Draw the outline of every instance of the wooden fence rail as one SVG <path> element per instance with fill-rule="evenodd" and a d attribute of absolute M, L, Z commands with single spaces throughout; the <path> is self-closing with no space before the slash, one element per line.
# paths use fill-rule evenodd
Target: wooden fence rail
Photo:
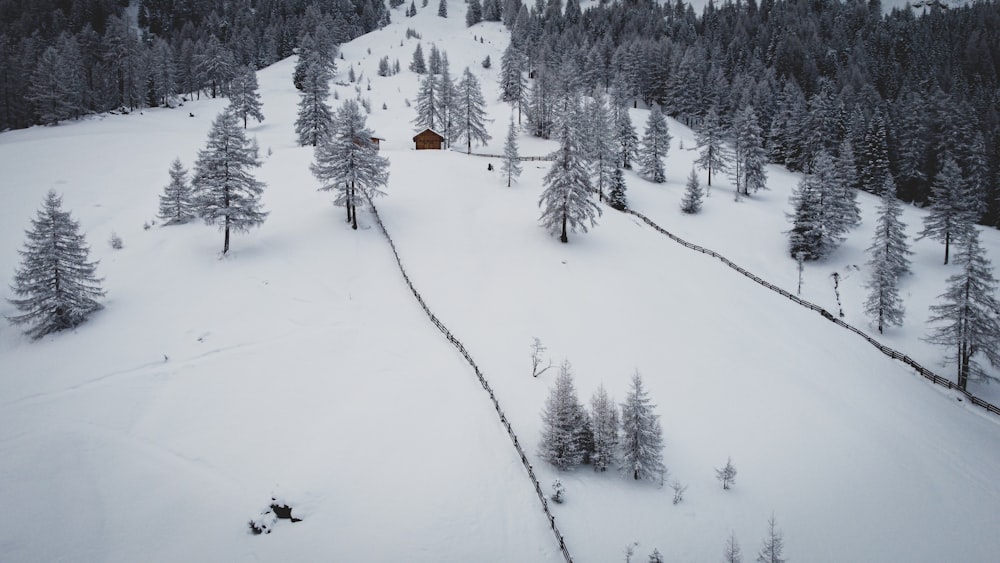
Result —
<path fill-rule="evenodd" d="M 847 323 L 826 310 L 760 278 L 714 251 L 689 242 L 664 229 L 644 215 L 632 209 L 626 209 L 624 212 L 637 217 L 649 226 L 682 246 L 710 256 L 719 260 L 727 266 L 759 284 L 783 296 L 800 305 L 817 312 L 830 321 L 859 335 L 888 357 L 898 360 L 914 369 L 917 373 L 935 384 L 959 391 L 974 405 L 981 407 L 994 414 L 1000 415 L 1000 408 L 974 395 L 966 390 L 959 389 L 955 383 L 934 373 L 908 356 L 879 342 L 874 338 L 863 331 Z"/>
<path fill-rule="evenodd" d="M 523 465 L 541 503 L 543 511 L 547 518 L 560 550 L 566 563 L 574 563 L 563 535 L 556 524 L 555 517 L 549 509 L 547 500 L 525 452 L 522 447 L 512 427 L 486 378 L 464 345 L 439 319 L 431 310 L 415 287 L 403 265 L 401 258 L 373 202 L 369 197 L 368 202 L 377 225 L 388 243 L 404 281 L 431 322 L 459 352 L 473 370 L 482 387 L 488 394 L 501 423 L 504 427 Z"/>
<path fill-rule="evenodd" d="M 518 156 L 518 161 L 554 161 L 556 156 L 549 155 L 544 156 Z M 504 159 L 506 155 L 482 153 L 462 153 L 473 156 Z M 458 153 L 463 151 L 454 151 Z"/>

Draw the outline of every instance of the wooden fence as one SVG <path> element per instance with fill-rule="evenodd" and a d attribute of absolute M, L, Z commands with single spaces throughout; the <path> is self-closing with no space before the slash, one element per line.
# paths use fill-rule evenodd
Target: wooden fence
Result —
<path fill-rule="evenodd" d="M 845 322 L 821 307 L 772 284 L 741 267 L 714 251 L 689 242 L 667 231 L 644 215 L 634 210 L 626 209 L 624 212 L 635 216 L 652 228 L 679 244 L 685 247 L 718 259 L 724 264 L 748 278 L 802 306 L 817 312 L 830 321 L 859 335 L 879 350 L 884 354 L 913 368 L 917 373 L 936 384 L 960 392 L 973 404 L 983 408 L 992 413 L 1000 415 L 1000 408 L 958 387 L 955 383 L 934 373 L 903 353 L 884 345 L 863 331 Z"/>
<path fill-rule="evenodd" d="M 541 503 L 542 509 L 550 524 L 550 528 L 554 535 L 566 563 L 574 563 L 566 544 L 564 537 L 556 524 L 555 517 L 549 509 L 548 501 L 528 459 L 509 421 L 505 415 L 492 389 L 484 375 L 462 342 L 452 333 L 448 329 L 430 309 L 412 282 L 402 263 L 401 258 L 373 202 L 368 198 L 369 205 L 378 227 L 389 244 L 399 269 L 406 284 L 431 322 L 461 354 L 472 368 L 483 389 L 487 392 L 499 418 L 514 446 Z"/>
<path fill-rule="evenodd" d="M 554 161 L 556 156 L 548 155 L 546 156 L 518 156 L 518 161 Z M 493 158 L 502 159 L 506 158 L 505 155 L 482 153 L 463 153 L 461 154 L 466 154 L 472 156 Z M 454 151 L 458 153 L 463 151 Z"/>

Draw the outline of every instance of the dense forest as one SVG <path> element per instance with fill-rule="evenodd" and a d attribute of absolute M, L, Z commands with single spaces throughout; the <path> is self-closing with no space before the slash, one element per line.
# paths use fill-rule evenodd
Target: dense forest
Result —
<path fill-rule="evenodd" d="M 837 155 L 849 143 L 859 170 L 858 188 L 876 192 L 879 167 L 887 167 L 896 180 L 900 199 L 925 205 L 945 160 L 953 159 L 979 196 L 982 223 L 1000 227 L 1000 4 L 995 0 L 951 8 L 900 9 L 884 15 L 879 1 L 792 0 L 709 3 L 700 15 L 682 2 L 661 4 L 644 0 L 600 4 L 582 11 L 578 0 L 536 0 L 532 5 L 516 0 L 488 0 L 481 6 L 484 19 L 502 19 L 514 38 L 506 58 L 533 80 L 521 96 L 534 134 L 550 135 L 548 116 L 567 89 L 588 94 L 596 89 L 608 92 L 621 103 L 654 105 L 699 130 L 706 116 L 717 115 L 722 127 L 732 127 L 735 115 L 751 106 L 769 161 L 807 172 L 819 153 Z M 260 68 L 292 54 L 300 44 L 335 46 L 389 22 L 390 10 L 381 0 L 140 0 L 130 8 L 126 0 L 0 0 L 0 130 L 55 123 L 95 112 L 174 104 L 181 95 L 223 95 L 240 65 Z"/>

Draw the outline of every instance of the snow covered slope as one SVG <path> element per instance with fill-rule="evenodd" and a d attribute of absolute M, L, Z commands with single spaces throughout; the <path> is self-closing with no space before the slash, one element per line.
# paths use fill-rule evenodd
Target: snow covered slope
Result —
<path fill-rule="evenodd" d="M 0 492 L 8 503 L 0 518 L 0 561 L 150 561 L 561 561 L 528 479 L 486 396 L 463 360 L 428 321 L 408 292 L 370 215 L 362 210 L 360 230 L 352 232 L 307 170 L 313 154 L 293 142 L 296 100 L 290 59 L 259 72 L 266 122 L 249 128 L 261 145 L 268 221 L 255 232 L 234 235 L 230 256 L 220 260 L 221 233 L 202 224 L 142 229 L 152 218 L 173 157 L 190 166 L 224 100 L 204 100 L 173 109 L 0 134 L 0 272 L 13 273 L 27 224 L 49 188 L 56 188 L 86 233 L 108 292 L 106 308 L 77 330 L 30 343 L 16 328 L 0 322 Z M 672 561 L 717 561 L 731 530 L 751 560 L 773 512 L 792 561 L 992 561 L 1000 548 L 1000 425 L 920 379 L 856 337 L 705 257 L 683 249 L 626 215 L 607 209 L 595 230 L 562 245 L 537 226 L 537 201 L 547 163 L 527 163 L 520 183 L 509 189 L 482 157 L 410 149 L 417 76 L 377 77 L 377 61 L 386 54 L 406 67 L 417 41 L 403 39 L 408 26 L 448 53 L 453 77 L 469 65 L 487 90 L 494 141 L 483 152 L 500 152 L 510 110 L 496 101 L 496 70 L 479 65 L 488 54 L 498 64 L 507 36 L 496 23 L 466 29 L 457 5 L 450 19 L 437 18 L 432 5 L 410 20 L 393 11 L 394 25 L 344 46 L 338 82 L 353 63 L 361 84 L 336 87 L 340 100 L 359 94 L 373 102 L 370 120 L 392 165 L 387 197 L 377 203 L 412 278 L 432 309 L 466 344 L 483 369 L 530 454 L 538 440 L 541 408 L 554 374 L 530 377 L 529 343 L 539 336 L 553 360 L 570 359 L 584 402 L 601 382 L 621 401 L 632 371 L 640 369 L 661 415 L 671 476 L 690 486 L 683 504 L 673 506 L 669 489 L 582 469 L 563 475 L 532 459 L 544 485 L 561 477 L 568 501 L 554 509 L 576 562 L 623 561 L 623 548 L 635 541 L 638 561 L 656 547 Z M 783 213 L 796 176 L 771 167 L 771 191 L 736 204 L 727 185 L 715 186 L 701 216 L 683 217 L 677 206 L 693 154 L 691 132 L 671 121 L 674 138 L 665 186 L 628 175 L 630 203 L 672 231 L 724 253 L 775 283 L 795 289 L 795 264 L 785 256 Z M 865 223 L 827 263 L 809 266 L 803 296 L 835 310 L 829 274 L 840 271 L 845 318 L 860 325 L 864 261 L 875 201 L 863 197 Z M 906 281 L 908 324 L 885 338 L 935 368 L 943 351 L 921 343 L 926 307 L 945 286 L 936 243 L 916 244 L 915 274 Z M 302 523 L 279 522 L 270 536 L 250 536 L 246 522 L 268 507 L 272 495 L 290 503 Z M 735 489 L 723 492 L 713 475 L 730 455 L 739 470 Z M 546 154 L 556 144 L 522 136 L 521 154 Z M 994 263 L 1000 262 L 998 233 L 983 234 Z M 125 248 L 114 252 L 106 242 L 113 229 L 124 239 Z M 912 236 L 922 212 L 906 210 Z M 646 112 L 635 109 L 633 120 L 641 130 Z"/>

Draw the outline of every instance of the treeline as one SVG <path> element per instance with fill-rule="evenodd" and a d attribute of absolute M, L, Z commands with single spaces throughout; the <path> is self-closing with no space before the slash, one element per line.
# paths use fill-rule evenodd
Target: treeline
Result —
<path fill-rule="evenodd" d="M 503 21 L 512 29 L 514 57 L 535 80 L 520 102 L 528 111 L 532 132 L 543 137 L 552 132 L 545 116 L 569 89 L 589 94 L 596 88 L 609 92 L 621 103 L 655 105 L 697 129 L 714 110 L 724 128 L 730 128 L 738 112 L 753 107 L 768 159 L 798 171 L 810 171 L 817 154 L 838 155 L 846 139 L 852 146 L 860 176 L 877 160 L 886 159 L 902 200 L 925 204 L 944 162 L 950 158 L 959 164 L 965 181 L 975 185 L 983 204 L 982 222 L 1000 227 L 1000 2 L 993 0 L 950 9 L 928 8 L 919 17 L 907 8 L 883 15 L 879 1 L 797 0 L 709 4 L 700 16 L 682 2 L 661 4 L 644 0 L 600 5 L 581 12 L 578 0 L 537 0 L 531 5 L 511 0 L 503 3 Z M 859 188 L 878 193 L 882 181 L 875 185 L 860 183 Z"/>
<path fill-rule="evenodd" d="M 0 0 L 0 131 L 40 124 L 51 124 L 90 113 L 116 110 L 133 111 L 145 107 L 173 105 L 184 95 L 226 96 L 230 81 L 248 66 L 256 70 L 291 55 L 305 35 L 321 36 L 332 45 L 343 43 L 389 22 L 389 11 L 382 0 L 138 0 L 130 10 L 128 0 Z"/>

